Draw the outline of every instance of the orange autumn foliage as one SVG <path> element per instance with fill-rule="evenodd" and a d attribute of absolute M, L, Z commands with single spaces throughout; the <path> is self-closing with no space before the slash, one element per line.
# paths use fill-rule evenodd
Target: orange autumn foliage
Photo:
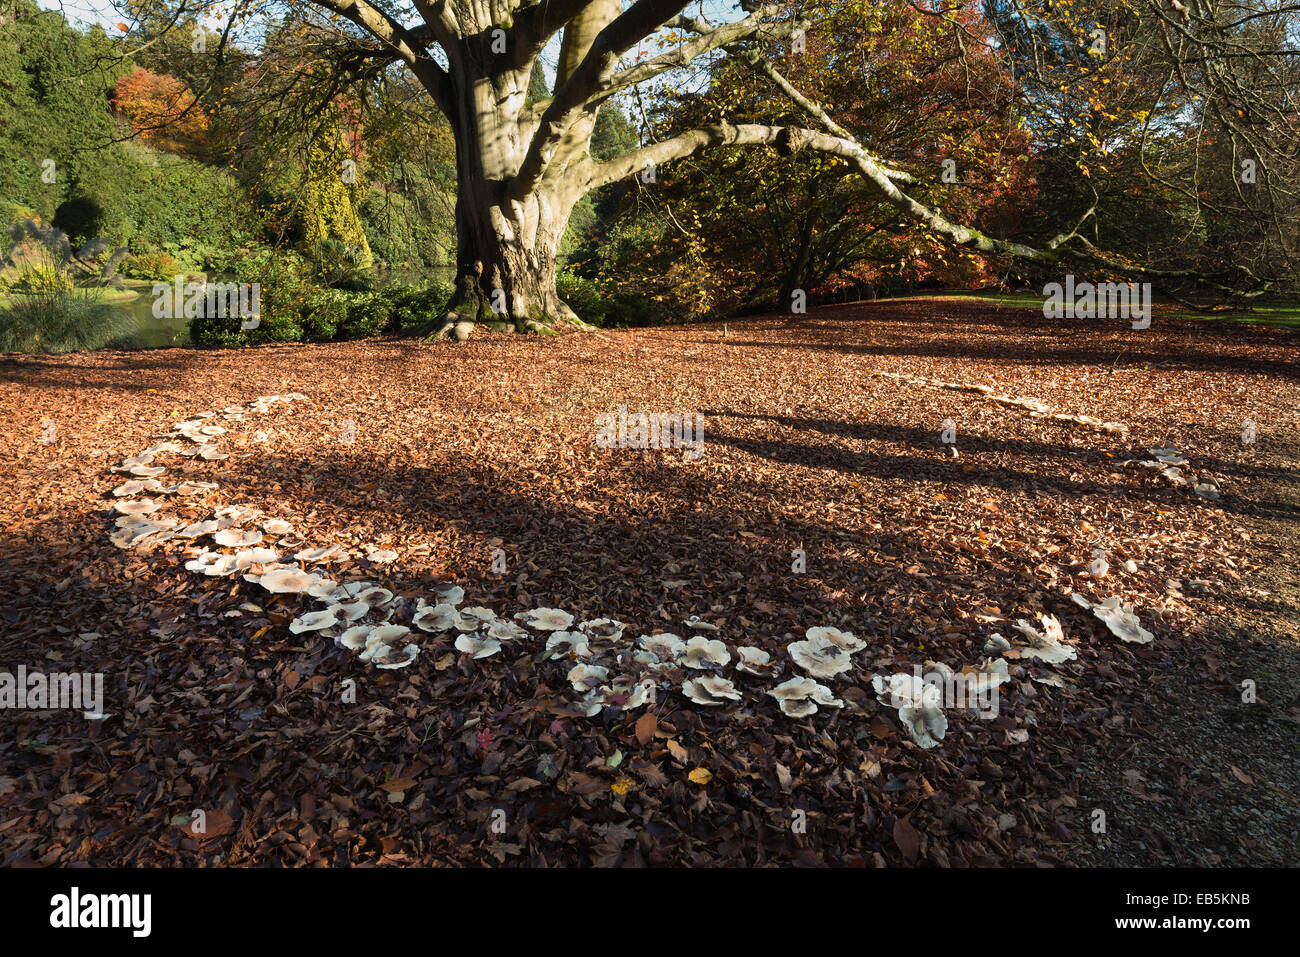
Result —
<path fill-rule="evenodd" d="M 140 67 L 118 80 L 112 97 L 115 107 L 129 120 L 134 134 L 150 145 L 173 152 L 197 156 L 205 153 L 207 135 L 211 125 L 210 119 L 184 82 L 172 76 L 155 74 Z"/>

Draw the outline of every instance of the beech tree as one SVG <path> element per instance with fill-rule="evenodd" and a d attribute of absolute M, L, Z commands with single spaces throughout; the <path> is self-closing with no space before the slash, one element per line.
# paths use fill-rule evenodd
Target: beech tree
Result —
<path fill-rule="evenodd" d="M 254 0 L 237 0 L 224 38 L 264 14 L 299 18 L 313 29 L 337 32 L 332 66 L 369 75 L 392 64 L 404 64 L 449 122 L 456 142 L 457 287 L 446 314 L 431 321 L 423 333 L 468 336 L 474 323 L 497 314 L 522 330 L 583 323 L 556 293 L 557 251 L 570 215 L 580 197 L 603 185 L 713 148 L 766 146 L 788 156 L 807 149 L 838 158 L 910 221 L 953 246 L 1052 264 L 1072 257 L 1131 275 L 1170 279 L 1194 277 L 1195 270 L 1158 270 L 1099 248 L 1087 235 L 1088 210 L 1037 245 L 993 238 L 919 199 L 942 170 L 909 168 L 908 157 L 882 156 L 836 121 L 833 106 L 796 87 L 779 68 L 781 54 L 796 51 L 820 8 L 744 0 L 722 17 L 688 14 L 688 0 L 486 0 L 293 0 L 287 5 Z M 1000 28 L 991 48 L 1012 61 L 1016 74 L 1040 80 L 1038 107 L 1054 84 L 1085 84 L 1099 122 L 1110 90 L 1095 85 L 1107 64 L 1123 62 L 1127 48 L 1141 47 L 1148 71 L 1159 71 L 1163 85 L 1148 108 L 1148 123 L 1168 102 L 1212 118 L 1216 139 L 1246 142 L 1265 182 L 1276 171 L 1269 189 L 1285 190 L 1294 156 L 1296 6 L 1281 0 L 1120 0 L 1053 3 L 1048 0 L 983 0 L 989 19 Z M 665 83 L 721 56 L 732 57 L 785 97 L 790 106 L 766 122 L 730 123 L 726 116 L 602 160 L 591 156 L 590 139 L 601 105 L 646 83 Z M 913 0 L 906 5 L 948 24 L 958 44 L 991 45 L 960 14 L 976 0 Z M 552 41 L 558 42 L 558 62 L 551 88 L 540 100 L 528 95 L 535 62 Z"/>

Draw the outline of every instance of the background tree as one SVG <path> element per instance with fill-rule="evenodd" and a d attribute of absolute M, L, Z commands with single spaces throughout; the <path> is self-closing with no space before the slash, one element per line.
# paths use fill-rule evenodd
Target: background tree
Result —
<path fill-rule="evenodd" d="M 782 155 L 821 153 L 840 158 L 920 231 L 954 247 L 1026 260 L 1053 269 L 1069 264 L 1172 283 L 1204 274 L 1221 288 L 1267 288 L 1287 279 L 1291 248 L 1280 212 L 1294 139 L 1295 6 L 1276 0 L 1231 5 L 1208 2 L 1180 11 L 1166 0 L 1058 3 L 984 0 L 992 34 L 979 27 L 974 0 L 930 0 L 904 4 L 947 30 L 965 70 L 976 68 L 980 57 L 1005 58 L 1023 94 L 1034 154 L 1054 159 L 1066 195 L 1046 195 L 1026 238 L 999 239 L 930 199 L 940 171 L 912 156 L 891 154 L 891 143 L 838 120 L 838 104 L 824 100 L 815 84 L 801 87 L 780 70 L 773 48 L 851 4 L 763 5 L 746 0 L 720 18 L 686 15 L 682 0 L 568 0 L 408 3 L 397 0 L 303 0 L 282 5 L 237 3 L 229 21 L 250 30 L 254 13 L 305 26 L 319 38 L 325 67 L 343 85 L 398 66 L 408 71 L 448 119 L 456 147 L 457 292 L 450 309 L 430 330 L 456 328 L 461 335 L 496 302 L 520 329 L 576 318 L 556 293 L 554 275 L 566 227 L 580 197 L 651 165 L 662 166 L 722 146 L 773 147 Z M 1081 186 L 1114 156 L 1135 155 L 1144 176 L 1160 181 L 1142 137 L 1148 133 L 1168 134 L 1180 120 L 1180 100 L 1212 134 L 1195 143 L 1198 158 L 1249 146 L 1269 175 L 1270 200 L 1238 203 L 1237 212 L 1270 218 L 1269 249 L 1256 268 L 1233 262 L 1216 271 L 1146 261 L 1136 250 L 1107 248 L 1116 231 Z M 696 127 L 666 132 L 616 156 L 599 159 L 590 151 L 593 130 L 602 105 L 649 84 L 684 86 L 721 56 L 733 59 L 787 98 L 789 106 L 750 123 L 705 116 Z M 548 97 L 530 101 L 529 84 L 543 49 L 559 43 L 557 67 Z M 1200 214 L 1211 210 L 1197 183 L 1166 181 Z M 1133 110 L 1116 79 L 1142 79 L 1146 107 Z M 1144 123 L 1142 130 L 1108 128 L 1132 120 Z"/>

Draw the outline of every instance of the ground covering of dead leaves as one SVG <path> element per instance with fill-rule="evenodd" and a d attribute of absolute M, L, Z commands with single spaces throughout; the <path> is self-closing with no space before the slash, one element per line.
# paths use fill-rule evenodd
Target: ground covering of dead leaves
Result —
<path fill-rule="evenodd" d="M 1216 863 L 1213 852 L 1181 857 L 1170 836 L 1189 828 L 1226 863 L 1295 863 L 1296 808 L 1294 739 L 1297 636 L 1281 628 L 1249 665 L 1233 660 L 1233 645 L 1270 607 L 1297 516 L 1280 477 L 1293 476 L 1300 372 L 1294 336 L 1157 319 L 1143 332 L 1119 322 L 1050 322 L 1030 313 L 930 300 L 855 305 L 714 325 L 537 337 L 480 333 L 467 344 L 384 341 L 219 352 L 169 351 L 0 359 L 0 459 L 7 479 L 0 503 L 0 667 L 105 673 L 108 718 L 90 722 L 74 711 L 7 711 L 0 743 L 0 864 L 925 864 Z M 754 682 L 741 702 L 707 710 L 669 692 L 647 710 L 576 717 L 563 663 L 543 662 L 535 641 L 477 661 L 428 634 L 412 667 L 380 672 L 323 637 L 286 628 L 309 604 L 292 594 L 272 600 L 248 582 L 189 574 L 181 541 L 133 552 L 110 545 L 113 465 L 188 415 L 290 390 L 310 397 L 231 428 L 226 462 L 190 461 L 172 474 L 220 483 L 182 512 L 200 520 L 218 504 L 243 504 L 291 521 L 305 542 L 398 553 L 381 567 L 357 558 L 328 566 L 331 578 L 376 580 L 411 602 L 448 580 L 503 616 L 541 605 L 630 623 L 629 633 L 678 632 L 691 615 L 720 626 L 710 637 L 769 649 L 786 679 L 798 673 L 783 648 L 813 624 L 844 627 L 870 643 L 831 684 L 846 706 L 794 721 Z M 871 691 L 871 678 L 934 659 L 955 669 L 978 662 L 989 635 L 1042 612 L 1058 616 L 1079 659 L 1055 666 L 1014 660 L 995 720 L 953 710 L 940 747 L 919 749 Z M 1187 699 L 1206 700 L 1269 732 L 1240 735 L 1241 753 L 1160 800 L 1132 755 L 1204 733 Z M 618 408 L 705 414 L 705 455 L 596 448 L 594 417 Z M 966 394 L 874 375 L 877 371 L 973 384 L 1128 426 L 1127 436 L 1099 432 Z M 1223 493 L 1209 502 L 1123 460 L 1151 446 L 1177 446 Z M 1154 642 L 1125 645 L 1068 596 L 1130 601 Z M 1270 797 L 1221 836 L 1212 811 L 1240 803 L 1234 788 L 1265 789 Z M 1261 713 L 1237 702 L 1243 678 L 1258 680 Z M 1094 549 L 1105 548 L 1111 571 L 1096 581 L 1085 572 Z M 954 420 L 958 458 L 939 443 L 942 419 Z M 209 816 L 202 839 L 185 827 L 194 808 Z M 1096 807 L 1110 811 L 1107 834 L 1090 829 Z M 507 573 L 491 574 L 491 550 L 506 551 Z M 1257 444 L 1240 441 L 1245 417 L 1257 422 Z M 339 701 L 347 678 L 356 680 L 356 704 Z M 791 572 L 793 549 L 806 552 L 806 572 Z"/>

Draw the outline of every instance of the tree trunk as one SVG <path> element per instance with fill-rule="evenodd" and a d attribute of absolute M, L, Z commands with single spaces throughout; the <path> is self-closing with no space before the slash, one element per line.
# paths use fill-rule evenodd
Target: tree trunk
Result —
<path fill-rule="evenodd" d="M 454 293 L 446 313 L 431 331 L 466 339 L 476 322 L 506 321 L 519 331 L 551 331 L 560 323 L 584 325 L 557 294 L 555 279 L 558 250 L 574 201 L 556 189 L 538 190 L 522 202 L 508 205 L 492 194 L 492 184 L 461 174 L 456 213 L 457 241 L 457 270 Z"/>
<path fill-rule="evenodd" d="M 456 207 L 457 269 L 454 292 L 445 315 L 427 324 L 418 334 L 469 336 L 476 322 L 503 321 L 520 331 L 552 331 L 561 323 L 589 329 L 558 296 L 555 280 L 559 246 L 574 206 L 586 190 L 587 174 L 581 170 L 595 115 L 585 116 L 571 126 L 541 176 L 528 194 L 515 197 L 516 179 L 537 124 L 525 105 L 531 62 L 501 70 L 498 51 L 491 50 L 491 31 L 485 30 L 466 39 L 452 59 L 457 76 L 456 98 L 449 116 L 456 142 L 458 191 Z M 612 18 L 619 6 L 609 0 L 610 9 L 601 15 Z"/>

